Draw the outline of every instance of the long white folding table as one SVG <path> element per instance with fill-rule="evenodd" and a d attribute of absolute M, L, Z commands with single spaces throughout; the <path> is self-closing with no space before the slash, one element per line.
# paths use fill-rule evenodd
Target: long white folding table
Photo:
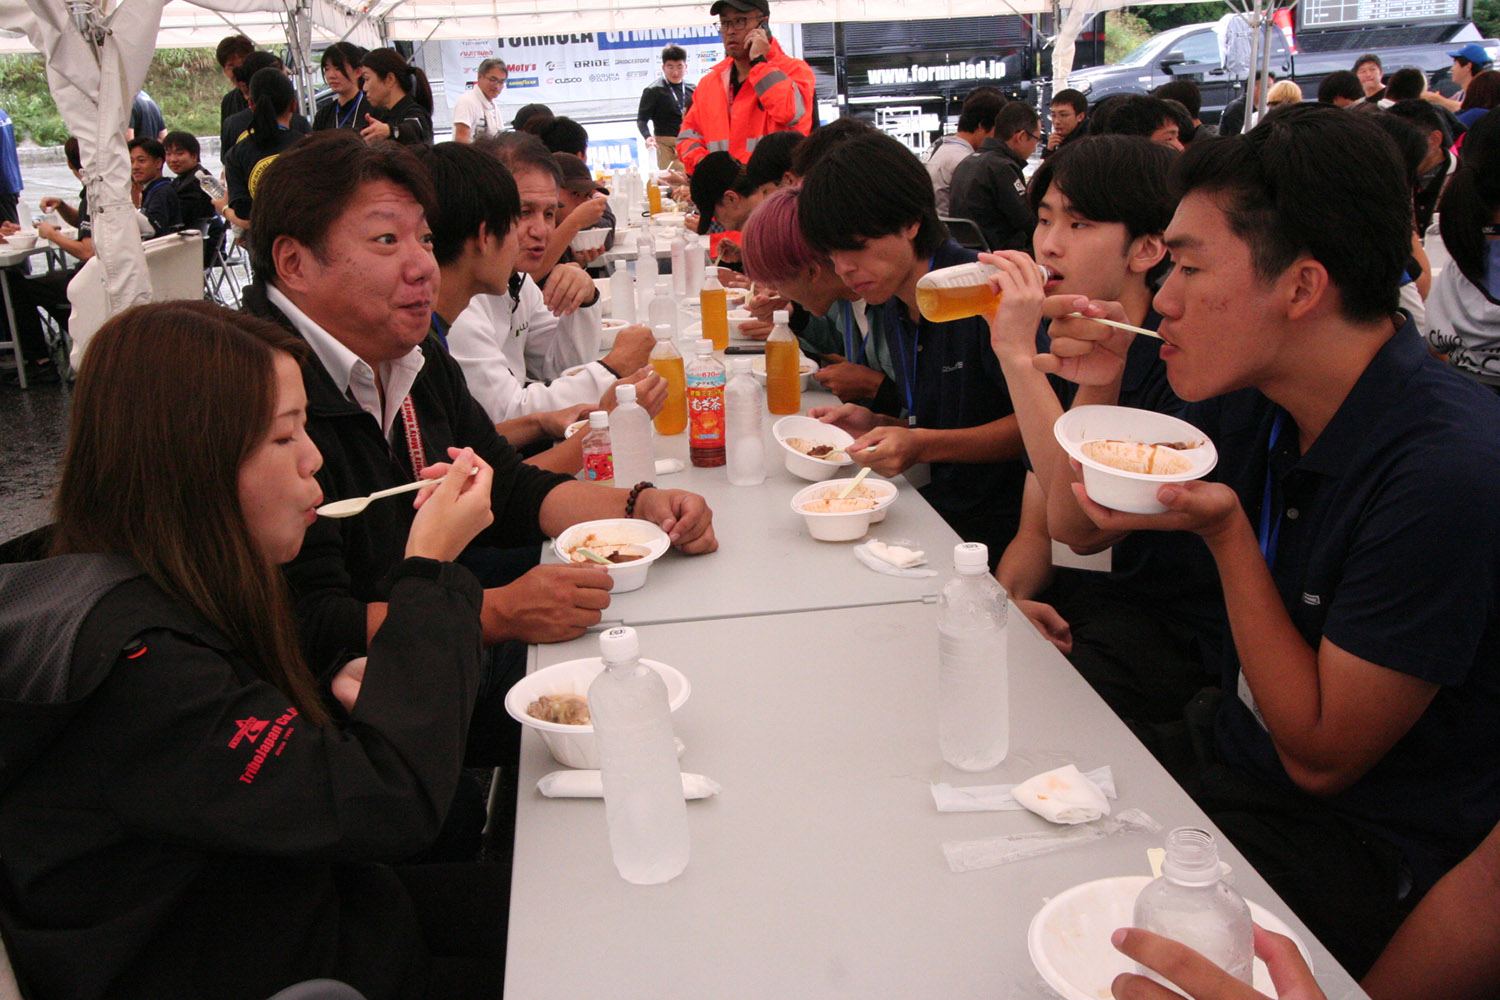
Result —
<path fill-rule="evenodd" d="M 993 869 L 953 874 L 944 861 L 940 843 L 1057 828 L 1026 812 L 938 814 L 928 783 L 1005 784 L 1066 763 L 1113 767 L 1119 795 L 1115 808 L 1141 808 L 1166 827 L 1208 824 L 1207 819 L 1062 658 L 1011 607 L 1011 753 L 1000 767 L 978 776 L 943 766 L 937 748 L 936 607 L 915 603 L 652 625 L 639 629 L 643 654 L 680 668 L 693 685 L 692 697 L 673 717 L 686 749 L 681 766 L 722 782 L 721 796 L 688 804 L 693 855 L 685 873 L 662 887 L 629 886 L 613 870 L 601 800 L 547 800 L 534 790 L 537 779 L 558 766 L 531 730 L 523 737 L 505 993 L 512 1000 L 574 995 L 646 1000 L 771 998 L 1026 998 L 1051 996 L 1026 953 L 1027 925 L 1045 899 L 1086 880 L 1149 873 L 1145 852 L 1162 838 L 1129 833 Z M 1242 893 L 1289 922 L 1311 949 L 1318 978 L 1331 998 L 1362 997 L 1360 990 L 1222 836 L 1219 844 Z M 535 650 L 539 666 L 598 653 L 596 636 Z"/>

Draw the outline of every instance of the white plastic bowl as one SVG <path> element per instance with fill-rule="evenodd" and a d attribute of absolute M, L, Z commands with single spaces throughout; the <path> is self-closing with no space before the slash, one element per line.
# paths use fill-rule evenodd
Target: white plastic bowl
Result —
<path fill-rule="evenodd" d="M 802 504 L 837 494 L 838 490 L 830 487 L 846 485 L 852 480 L 846 478 L 828 483 L 818 483 L 804 488 L 794 495 L 791 501 L 792 510 L 803 518 L 811 537 L 817 540 L 834 542 L 855 540 L 864 536 L 875 521 L 877 512 L 883 517 L 883 509 L 895 500 L 894 488 L 888 498 L 876 501 L 876 508 L 840 513 L 813 512 L 802 509 Z"/>
<path fill-rule="evenodd" d="M 518 681 L 506 695 L 505 704 L 508 713 L 522 724 L 537 730 L 554 758 L 562 765 L 575 768 L 598 769 L 599 763 L 593 727 L 546 722 L 528 715 L 526 708 L 544 694 L 576 694 L 586 697 L 591 683 L 604 667 L 599 656 L 561 662 L 539 670 Z M 670 708 L 674 712 L 688 700 L 692 688 L 686 677 L 676 669 L 657 661 L 643 658 L 642 663 L 656 670 L 662 677 L 667 689 Z"/>
<path fill-rule="evenodd" d="M 1135 898 L 1152 879 L 1148 876 L 1123 876 L 1082 883 L 1050 899 L 1032 919 L 1028 933 L 1028 948 L 1033 964 L 1046 983 L 1068 1000 L 1098 1000 L 1110 997 L 1110 983 L 1118 974 L 1135 971 L 1135 963 L 1112 946 L 1110 939 L 1115 930 L 1132 925 Z M 1254 902 L 1248 901 L 1254 923 L 1291 938 L 1311 967 L 1311 958 L 1301 939 L 1282 921 Z M 1263 961 L 1257 958 L 1254 964 L 1254 987 L 1270 997 L 1276 993 Z"/>
<path fill-rule="evenodd" d="M 843 467 L 853 464 L 853 458 L 846 457 L 841 463 L 806 456 L 785 442 L 788 437 L 798 437 L 829 444 L 845 450 L 855 441 L 852 436 L 834 425 L 801 415 L 791 415 L 780 418 L 773 426 L 773 434 L 784 451 L 784 459 L 787 470 L 800 478 L 817 483 L 831 478 Z"/>
<path fill-rule="evenodd" d="M 610 234 L 610 229 L 600 229 L 586 229 L 579 232 L 571 239 L 569 246 L 573 251 L 587 251 L 603 249 L 607 238 Z"/>
<path fill-rule="evenodd" d="M 650 220 L 653 224 L 666 227 L 683 228 L 685 224 L 686 213 L 674 211 L 662 211 L 652 215 Z"/>
<path fill-rule="evenodd" d="M 856 495 L 866 495 L 877 502 L 870 519 L 870 524 L 878 524 L 885 520 L 887 510 L 895 501 L 898 495 L 896 484 L 873 475 L 867 476 L 856 492 Z M 853 476 L 826 481 L 803 489 L 796 495 L 802 498 L 802 502 L 834 497 L 853 480 Z"/>
<path fill-rule="evenodd" d="M 670 541 L 666 533 L 657 525 L 646 520 L 620 518 L 590 521 L 576 524 L 563 531 L 553 542 L 554 551 L 563 562 L 571 562 L 570 554 L 575 547 L 585 544 L 585 540 L 591 533 L 602 543 L 639 545 L 649 549 L 649 554 L 631 562 L 598 567 L 606 570 L 613 579 L 612 593 L 619 594 L 640 589 L 645 583 L 651 564 L 662 556 L 670 547 Z"/>
<path fill-rule="evenodd" d="M 1167 509 L 1155 498 L 1160 485 L 1198 480 L 1215 468 L 1217 451 L 1204 433 L 1184 420 L 1152 411 L 1118 406 L 1084 405 L 1065 412 L 1054 424 L 1054 435 L 1065 451 L 1082 464 L 1084 485 L 1090 498 L 1108 508 L 1129 513 L 1148 514 L 1162 513 Z M 1083 443 L 1103 439 L 1152 443 L 1200 441 L 1201 446 L 1178 452 L 1190 462 L 1190 468 L 1184 473 L 1160 475 L 1133 472 L 1105 465 L 1086 455 L 1082 449 Z"/>
<path fill-rule="evenodd" d="M 622 319 L 606 318 L 601 321 L 600 349 L 604 350 L 612 347 L 620 330 L 633 325 Z"/>
<path fill-rule="evenodd" d="M 800 386 L 802 391 L 809 391 L 813 381 L 813 375 L 818 369 L 817 363 L 804 355 L 799 355 Z M 755 379 L 764 387 L 767 382 L 766 362 L 764 355 L 757 355 L 751 359 L 751 372 Z"/>
<path fill-rule="evenodd" d="M 757 321 L 755 316 L 746 309 L 741 308 L 729 310 L 728 319 L 731 336 L 746 339 L 751 339 L 743 333 L 743 326 Z"/>
<path fill-rule="evenodd" d="M 35 231 L 18 231 L 5 238 L 5 242 L 15 249 L 30 249 L 35 247 L 39 237 Z"/>

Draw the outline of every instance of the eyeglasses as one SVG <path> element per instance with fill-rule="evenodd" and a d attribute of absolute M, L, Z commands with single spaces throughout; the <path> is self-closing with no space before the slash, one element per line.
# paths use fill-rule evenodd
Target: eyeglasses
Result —
<path fill-rule="evenodd" d="M 734 18 L 725 18 L 718 21 L 715 26 L 721 33 L 742 32 L 752 27 L 757 27 L 764 22 L 764 18 L 752 17 L 736 17 Z"/>
<path fill-rule="evenodd" d="M 485 81 L 492 84 L 503 87 L 505 85 L 507 78 L 505 77 L 498 77 L 491 75 L 484 78 Z"/>

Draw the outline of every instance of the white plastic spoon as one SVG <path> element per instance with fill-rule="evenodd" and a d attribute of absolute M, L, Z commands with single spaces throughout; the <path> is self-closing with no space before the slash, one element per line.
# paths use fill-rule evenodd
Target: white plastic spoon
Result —
<path fill-rule="evenodd" d="M 372 501 L 386 497 L 418 490 L 426 486 L 436 486 L 442 479 L 424 479 L 376 492 L 364 497 L 352 498 L 331 502 L 317 508 L 316 512 L 319 516 L 336 519 L 353 516 L 362 512 Z M 477 467 L 471 470 L 470 475 L 478 473 Z"/>

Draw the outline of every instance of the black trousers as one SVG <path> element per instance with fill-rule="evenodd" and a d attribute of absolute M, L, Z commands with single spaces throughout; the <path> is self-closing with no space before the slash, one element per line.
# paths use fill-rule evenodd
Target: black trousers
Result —
<path fill-rule="evenodd" d="M 1136 729 L 1180 784 L 1259 873 L 1356 980 L 1366 973 L 1417 900 L 1415 894 L 1401 895 L 1409 880 L 1401 854 L 1396 847 L 1334 812 L 1323 801 L 1299 791 L 1273 785 L 1220 762 L 1214 748 L 1213 719 L 1224 696 L 1217 689 L 1204 691 L 1189 704 L 1181 722 L 1171 725 Z"/>

